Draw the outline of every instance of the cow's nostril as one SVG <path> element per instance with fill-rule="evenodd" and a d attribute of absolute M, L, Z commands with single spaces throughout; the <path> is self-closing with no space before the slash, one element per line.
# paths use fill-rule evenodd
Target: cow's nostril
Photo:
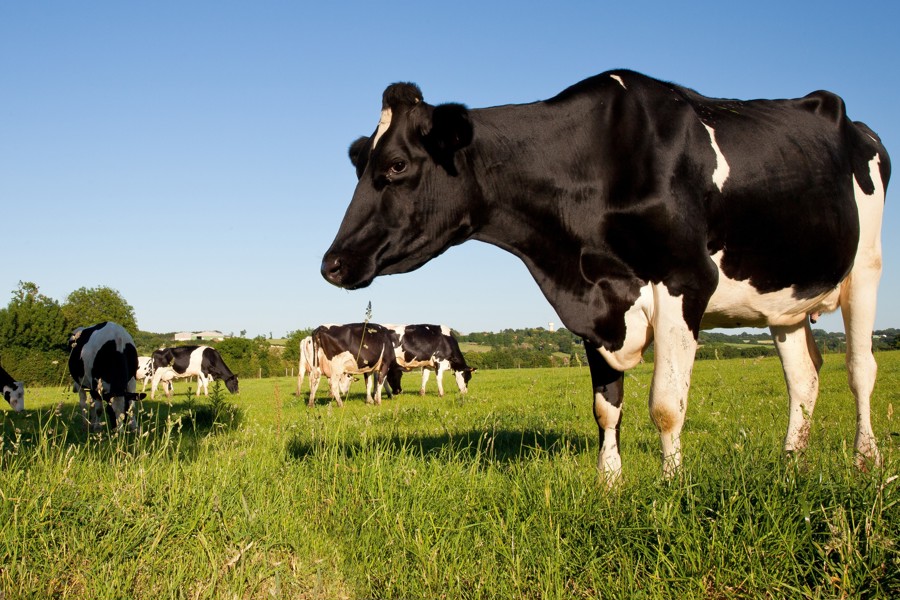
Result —
<path fill-rule="evenodd" d="M 343 264 L 339 256 L 330 257 L 326 256 L 322 263 L 321 270 L 323 277 L 332 282 L 336 282 L 340 279 L 343 272 Z"/>

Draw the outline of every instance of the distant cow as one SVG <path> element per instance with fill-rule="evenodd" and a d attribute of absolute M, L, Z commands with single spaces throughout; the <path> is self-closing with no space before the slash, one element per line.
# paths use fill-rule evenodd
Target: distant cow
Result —
<path fill-rule="evenodd" d="M 458 343 L 452 334 L 450 328 L 440 325 L 416 324 L 414 325 L 383 325 L 397 334 L 395 353 L 398 366 L 404 370 L 422 367 L 421 395 L 425 394 L 426 385 L 431 371 L 435 371 L 438 390 L 440 397 L 444 395 L 442 380 L 444 372 L 453 370 L 460 393 L 467 393 L 467 385 L 475 369 L 467 365 Z M 389 384 L 394 393 L 400 393 L 400 374 L 390 377 Z"/>
<path fill-rule="evenodd" d="M 312 336 L 305 336 L 300 343 L 300 356 L 298 365 L 297 388 L 297 396 L 302 395 L 302 385 L 306 375 L 310 374 L 310 386 L 312 386 L 313 380 L 313 372 L 318 377 L 322 376 L 321 369 L 313 358 L 314 350 Z M 341 393 L 346 395 L 352 382 L 353 376 L 346 372 L 339 383 L 339 388 Z"/>
<path fill-rule="evenodd" d="M 324 255 L 320 272 L 331 283 L 350 290 L 366 287 L 378 276 L 411 272 L 454 246 L 472 239 L 491 244 L 519 256 L 567 328 L 583 338 L 591 373 L 593 411 L 599 434 L 598 468 L 612 481 L 620 475 L 619 432 L 624 399 L 624 372 L 637 365 L 652 342 L 655 350 L 654 374 L 649 393 L 649 412 L 659 434 L 664 476 L 674 476 L 682 462 L 681 439 L 699 331 L 709 327 L 770 327 L 782 364 L 791 408 L 783 449 L 791 453 L 807 447 L 822 362 L 806 315 L 842 309 L 847 339 L 846 367 L 856 404 L 856 453 L 859 467 L 882 462 L 871 423 L 870 399 L 878 370 L 871 344 L 882 265 L 881 227 L 891 161 L 877 134 L 865 124 L 849 118 L 842 98 L 820 90 L 799 99 L 745 100 L 706 97 L 689 88 L 623 69 L 592 76 L 543 101 L 473 109 L 454 103 L 430 106 L 414 83 L 388 85 L 382 96 L 381 115 L 373 135 L 357 139 L 348 151 L 359 181 L 333 242 Z"/>
<path fill-rule="evenodd" d="M 6 400 L 14 411 L 19 412 L 24 411 L 24 383 L 21 381 L 15 381 L 10 374 L 0 367 L 0 389 L 2 389 L 3 395 Z"/>
<path fill-rule="evenodd" d="M 222 379 L 230 393 L 239 393 L 238 377 L 233 374 L 224 362 L 218 351 L 208 346 L 180 346 L 153 351 L 152 358 L 154 372 L 151 387 L 151 398 L 155 397 L 155 391 L 159 383 L 167 374 L 166 368 L 170 368 L 174 373 L 175 378 L 198 376 L 197 397 L 203 387 L 204 394 L 208 396 L 208 382 L 214 379 Z"/>
<path fill-rule="evenodd" d="M 138 357 L 138 368 L 136 372 L 136 379 L 143 382 L 141 391 L 145 393 L 147 385 L 151 383 L 154 373 L 152 357 L 144 356 Z M 167 397 L 172 397 L 173 385 L 172 381 L 175 377 L 175 372 L 170 368 L 165 368 L 159 380 L 164 383 Z M 156 392 L 153 388 L 152 392 Z"/>
<path fill-rule="evenodd" d="M 145 398 L 145 394 L 136 392 L 135 374 L 138 366 L 137 352 L 131 335 L 121 326 L 112 322 L 104 322 L 87 328 L 81 327 L 74 330 L 69 338 L 70 354 L 68 365 L 74 384 L 74 389 L 78 392 L 82 415 L 93 429 L 100 428 L 99 413 L 103 412 L 103 400 L 107 401 L 112 409 L 117 428 L 122 428 L 127 417 L 129 429 L 138 429 L 137 411 L 132 402 Z M 87 417 L 87 393 L 91 396 L 92 402 Z"/>
<path fill-rule="evenodd" d="M 372 323 L 357 323 L 344 325 L 324 325 L 317 328 L 312 334 L 313 344 L 313 363 L 323 375 L 329 378 L 332 395 L 339 406 L 343 405 L 341 398 L 340 383 L 345 374 L 360 374 L 373 373 L 375 377 L 375 399 L 367 388 L 367 403 L 381 404 L 381 396 L 387 374 L 395 364 L 395 356 L 393 348 L 392 332 L 379 325 Z M 318 370 L 314 369 L 310 374 L 310 394 L 309 405 L 314 406 L 316 388 L 319 382 Z"/>

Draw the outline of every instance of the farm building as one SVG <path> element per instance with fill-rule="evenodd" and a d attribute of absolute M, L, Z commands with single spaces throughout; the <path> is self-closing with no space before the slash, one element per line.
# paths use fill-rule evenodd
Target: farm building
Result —
<path fill-rule="evenodd" d="M 217 330 L 206 331 L 188 332 L 179 332 L 174 335 L 174 341 L 220 341 L 224 340 L 226 336 L 221 332 Z"/>

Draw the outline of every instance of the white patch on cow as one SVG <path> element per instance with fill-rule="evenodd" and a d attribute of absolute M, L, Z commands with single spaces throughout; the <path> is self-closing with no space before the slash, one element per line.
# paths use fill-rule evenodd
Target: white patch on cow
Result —
<path fill-rule="evenodd" d="M 152 365 L 152 358 L 148 356 L 140 356 L 138 359 L 138 367 L 135 376 L 137 380 L 144 380 L 152 376 L 153 372 Z"/>
<path fill-rule="evenodd" d="M 2 392 L 5 397 L 8 393 L 8 401 L 12 410 L 16 412 L 22 412 L 24 409 L 24 382 L 20 381 L 14 381 L 12 386 L 5 386 L 2 388 Z"/>
<path fill-rule="evenodd" d="M 460 393 L 465 394 L 467 393 L 467 385 L 464 378 L 464 371 L 456 371 L 454 374 L 456 379 L 457 385 L 460 391 Z"/>
<path fill-rule="evenodd" d="M 610 77 L 614 80 L 618 82 L 623 88 L 623 89 L 627 89 L 627 87 L 624 82 L 621 76 L 615 74 L 611 74 Z"/>
<path fill-rule="evenodd" d="M 720 251 L 711 257 L 719 272 L 718 285 L 708 304 L 702 320 L 702 328 L 727 327 L 766 327 L 774 325 L 783 326 L 795 325 L 806 319 L 808 314 L 816 312 L 826 313 L 835 311 L 838 306 L 840 290 L 839 286 L 811 299 L 799 299 L 795 297 L 793 287 L 773 292 L 761 293 L 752 286 L 748 280 L 741 281 L 728 278 L 720 267 L 724 251 Z"/>
<path fill-rule="evenodd" d="M 640 289 L 640 295 L 626 312 L 624 316 L 626 329 L 626 335 L 623 345 L 620 349 L 612 351 L 602 348 L 597 349 L 611 367 L 620 371 L 625 371 L 639 364 L 643 351 L 652 339 L 651 325 L 655 304 L 652 284 L 647 284 Z"/>
<path fill-rule="evenodd" d="M 114 327 L 109 325 L 94 332 L 88 341 L 82 348 L 81 354 L 80 358 L 90 357 L 89 363 L 93 365 L 93 359 L 102 346 L 112 339 L 115 343 L 116 352 L 123 352 L 127 343 L 133 343 L 133 341 L 126 331 L 120 327 Z M 86 368 L 86 372 L 82 378 L 82 385 L 86 385 L 89 388 L 91 384 L 91 375 Z M 83 328 L 79 328 L 74 335 L 75 341 L 79 338 Z"/>
<path fill-rule="evenodd" d="M 713 171 L 712 178 L 713 183 L 717 186 L 720 192 L 722 191 L 725 183 L 728 178 L 730 171 L 730 167 L 716 141 L 714 129 L 704 123 L 704 126 L 710 135 L 711 144 L 716 156 L 716 169 Z"/>
<path fill-rule="evenodd" d="M 885 191 L 880 176 L 880 157 L 877 153 L 869 163 L 870 176 L 876 187 L 871 195 L 866 195 L 854 176 L 853 179 L 853 189 L 858 208 L 860 220 L 860 238 L 854 267 L 861 261 L 878 262 L 880 265 L 882 258 L 881 235 L 881 227 L 883 215 Z"/>
<path fill-rule="evenodd" d="M 392 118 L 392 112 L 389 106 L 382 110 L 380 119 L 378 124 L 377 129 L 372 141 L 372 149 L 374 149 L 380 139 L 390 126 Z"/>

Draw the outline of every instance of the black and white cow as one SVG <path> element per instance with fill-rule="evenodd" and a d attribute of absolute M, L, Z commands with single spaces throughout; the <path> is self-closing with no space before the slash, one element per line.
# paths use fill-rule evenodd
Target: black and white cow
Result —
<path fill-rule="evenodd" d="M 323 325 L 315 329 L 312 335 L 313 345 L 313 368 L 310 374 L 310 391 L 309 406 L 313 406 L 320 375 L 324 375 L 329 378 L 332 395 L 339 406 L 343 406 L 340 387 L 345 375 L 373 373 L 375 377 L 375 399 L 367 385 L 367 403 L 380 405 L 382 392 L 388 373 L 395 365 L 393 333 L 382 326 L 372 323 L 355 323 L 343 325 Z"/>
<path fill-rule="evenodd" d="M 4 398 L 15 412 L 22 412 L 24 409 L 24 382 L 20 381 L 15 381 L 11 375 L 0 366 L 0 385 Z"/>
<path fill-rule="evenodd" d="M 449 327 L 429 324 L 399 325 L 383 325 L 397 335 L 394 349 L 398 367 L 403 370 L 422 368 L 420 395 L 424 395 L 430 372 L 435 371 L 439 396 L 445 396 L 442 382 L 444 373 L 449 370 L 453 370 L 460 393 L 467 393 L 467 385 L 476 369 L 468 366 L 458 344 Z M 387 381 L 395 394 L 402 391 L 400 385 L 402 370 Z"/>
<path fill-rule="evenodd" d="M 312 390 L 313 374 L 317 378 L 322 376 L 322 372 L 318 361 L 314 360 L 313 356 L 315 351 L 312 336 L 305 336 L 300 343 L 300 356 L 298 364 L 297 391 L 297 396 L 302 395 L 302 385 L 306 375 L 310 374 L 310 385 Z M 352 382 L 353 376 L 346 372 L 339 381 L 339 389 L 342 395 L 346 395 Z"/>
<path fill-rule="evenodd" d="M 208 346 L 180 346 L 160 349 L 152 353 L 153 372 L 151 387 L 151 399 L 154 399 L 156 388 L 161 380 L 170 375 L 176 378 L 185 378 L 197 376 L 198 380 L 196 396 L 200 395 L 201 388 L 208 397 L 208 383 L 214 379 L 222 379 L 230 393 L 236 394 L 239 390 L 238 379 L 227 366 L 217 350 Z"/>
<path fill-rule="evenodd" d="M 70 355 L 68 362 L 69 371 L 74 383 L 74 390 L 78 393 L 82 416 L 93 430 L 102 427 L 99 416 L 103 411 L 103 400 L 107 401 L 112 409 L 117 429 L 122 428 L 127 418 L 129 429 L 138 429 L 137 410 L 133 403 L 144 398 L 145 394 L 136 392 L 135 374 L 138 366 L 138 356 L 132 337 L 124 328 L 113 322 L 104 322 L 88 327 L 80 327 L 74 330 L 69 338 Z M 87 394 L 91 395 L 91 404 L 88 411 Z"/>
<path fill-rule="evenodd" d="M 622 470 L 618 444 L 623 397 L 623 372 L 637 364 L 650 341 L 655 341 L 654 373 L 650 393 L 650 415 L 660 434 L 665 476 L 675 474 L 681 462 L 681 436 L 699 330 L 711 327 L 770 327 L 782 363 L 790 400 L 790 418 L 784 446 L 787 451 L 803 450 L 807 444 L 822 358 L 813 341 L 807 314 L 842 310 L 847 338 L 847 367 L 857 409 L 856 448 L 859 466 L 881 462 L 870 420 L 870 398 L 878 369 L 870 347 L 881 268 L 881 222 L 890 168 L 889 155 L 872 129 L 848 118 L 841 98 L 823 90 L 798 99 L 747 101 L 707 98 L 690 89 L 622 69 L 590 77 L 546 101 L 473 110 L 458 104 L 428 105 L 413 84 L 393 84 L 384 91 L 381 118 L 373 135 L 355 141 L 349 150 L 359 181 L 336 237 L 324 256 L 320 271 L 332 284 L 352 289 L 368 286 L 376 276 L 413 271 L 452 246 L 471 239 L 491 243 L 520 257 L 566 326 L 585 340 L 593 384 L 593 410 L 600 434 L 599 468 L 613 480 Z"/>
<path fill-rule="evenodd" d="M 155 372 L 153 365 L 152 357 L 146 356 L 140 356 L 138 359 L 138 368 L 136 372 L 136 379 L 142 382 L 142 392 L 145 392 L 147 387 L 152 381 Z M 164 385 L 165 392 L 167 397 L 171 397 L 174 389 L 173 382 L 176 374 L 172 368 L 165 367 L 159 379 Z M 152 388 L 151 392 L 154 396 L 156 388 Z"/>

